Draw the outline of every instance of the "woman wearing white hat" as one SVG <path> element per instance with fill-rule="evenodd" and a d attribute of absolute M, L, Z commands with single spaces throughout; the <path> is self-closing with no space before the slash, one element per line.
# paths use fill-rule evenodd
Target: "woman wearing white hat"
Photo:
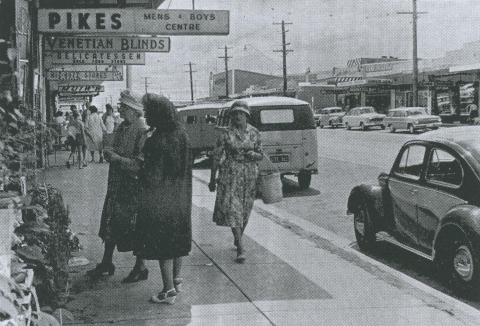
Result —
<path fill-rule="evenodd" d="M 134 240 L 134 228 L 136 220 L 138 196 L 138 180 L 137 173 L 140 167 L 137 158 L 141 152 L 146 134 L 146 126 L 141 118 L 143 114 L 143 106 L 141 102 L 141 97 L 128 91 L 123 91 L 121 95 L 119 112 L 124 120 L 114 132 L 113 146 L 104 150 L 105 159 L 110 163 L 107 192 L 102 213 L 99 235 L 105 244 L 103 259 L 94 269 L 88 272 L 88 276 L 95 277 L 107 274 L 113 275 L 115 268 L 112 262 L 115 246 L 119 252 L 133 251 Z M 137 258 L 134 268 L 123 282 L 129 283 L 147 279 L 149 274 L 141 258 Z"/>
<path fill-rule="evenodd" d="M 211 177 L 209 185 L 210 192 L 216 190 L 216 172 L 219 171 L 218 180 L 218 186 L 213 218 L 217 225 L 231 227 L 237 252 L 236 262 L 243 263 L 245 259 L 242 237 L 248 221 L 256 194 L 256 183 L 259 171 L 258 163 L 263 157 L 259 131 L 254 127 L 247 123 L 250 112 L 247 104 L 243 101 L 235 101 L 229 111 L 231 125 L 218 139 L 211 171 Z"/>

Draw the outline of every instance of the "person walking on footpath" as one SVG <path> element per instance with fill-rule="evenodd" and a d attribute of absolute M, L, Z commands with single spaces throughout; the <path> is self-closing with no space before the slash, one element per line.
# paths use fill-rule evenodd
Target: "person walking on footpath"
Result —
<path fill-rule="evenodd" d="M 85 143 L 85 134 L 84 125 L 80 117 L 79 111 L 73 111 L 68 124 L 67 131 L 67 140 L 66 144 L 70 147 L 70 154 L 66 163 L 67 167 L 70 168 L 70 159 L 76 155 L 77 154 L 79 170 L 83 168 L 83 157 L 82 148 Z"/>
<path fill-rule="evenodd" d="M 250 114 L 248 105 L 243 101 L 235 101 L 229 110 L 230 125 L 218 138 L 213 160 L 209 185 L 209 189 L 212 193 L 217 189 L 213 220 L 217 225 L 231 227 L 237 252 L 236 262 L 242 264 L 245 260 L 245 253 L 242 239 L 253 205 L 256 194 L 256 186 L 259 170 L 258 163 L 263 157 L 260 135 L 256 128 L 246 122 Z M 218 180 L 215 178 L 218 170 Z"/>
<path fill-rule="evenodd" d="M 115 119 L 113 113 L 113 108 L 110 104 L 106 104 L 106 112 L 103 116 L 102 119 L 105 126 L 105 131 L 103 137 L 103 143 L 104 147 L 109 147 L 111 146 L 113 142 L 113 138 L 115 127 Z"/>
<path fill-rule="evenodd" d="M 87 147 L 90 152 L 91 156 L 91 162 L 95 162 L 94 155 L 97 150 L 99 153 L 99 162 L 103 164 L 103 133 L 107 130 L 102 119 L 98 114 L 98 109 L 93 105 L 89 107 L 90 114 L 87 117 L 85 125 L 87 136 Z"/>
<path fill-rule="evenodd" d="M 128 91 L 123 91 L 121 95 L 119 112 L 124 120 L 114 133 L 113 147 L 104 150 L 105 159 L 110 163 L 109 167 L 107 192 L 103 208 L 99 233 L 100 238 L 104 241 L 105 246 L 102 261 L 93 269 L 88 272 L 89 277 L 98 277 L 106 274 L 113 275 L 115 270 L 112 260 L 115 247 L 120 252 L 133 251 L 135 226 L 138 208 L 138 172 L 140 167 L 137 158 L 141 151 L 146 134 L 146 127 L 139 118 L 143 115 L 143 108 L 140 97 Z M 148 271 L 141 257 L 137 257 L 135 265 L 129 275 L 121 282 L 130 283 L 148 279 Z"/>
<path fill-rule="evenodd" d="M 175 107 L 167 98 L 154 94 L 146 94 L 143 99 L 146 122 L 150 128 L 151 136 L 146 139 L 143 149 L 143 157 L 139 157 L 143 162 L 139 175 L 140 179 L 140 196 L 136 235 L 135 255 L 143 259 L 159 261 L 163 284 L 163 288 L 158 294 L 151 297 L 150 301 L 154 303 L 166 303 L 173 304 L 182 281 L 180 274 L 182 257 L 188 255 L 191 249 L 192 167 L 192 159 L 187 134 L 178 122 Z"/>

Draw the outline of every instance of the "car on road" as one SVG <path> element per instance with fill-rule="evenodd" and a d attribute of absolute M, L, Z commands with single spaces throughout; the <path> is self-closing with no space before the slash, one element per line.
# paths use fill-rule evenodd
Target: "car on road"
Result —
<path fill-rule="evenodd" d="M 373 107 L 369 106 L 365 106 L 363 107 L 357 107 L 353 108 L 348 112 L 344 115 L 342 119 L 346 129 L 349 130 L 352 128 L 359 128 L 365 131 L 366 130 L 372 127 L 379 127 L 383 129 L 385 128 L 383 121 L 386 115 L 377 113 Z"/>
<path fill-rule="evenodd" d="M 441 118 L 438 116 L 431 115 L 427 113 L 426 109 L 422 107 L 401 107 L 394 109 L 390 110 L 384 120 L 384 127 L 389 129 L 392 133 L 399 129 L 404 129 L 408 131 L 413 134 L 418 130 L 437 129 L 442 125 Z"/>
<path fill-rule="evenodd" d="M 480 126 L 468 126 L 441 129 L 425 133 L 416 138 L 405 143 L 401 148 L 390 172 L 380 174 L 377 185 L 362 184 L 353 188 L 348 199 L 348 211 L 354 215 L 354 230 L 358 245 L 361 250 L 374 250 L 378 240 L 387 241 L 435 263 L 445 280 L 462 294 L 478 294 L 480 285 Z"/>
<path fill-rule="evenodd" d="M 342 121 L 342 117 L 346 114 L 341 107 L 328 107 L 318 110 L 314 115 L 315 120 L 317 125 L 321 128 L 325 126 L 329 126 L 333 128 L 337 127 L 342 126 L 343 122 Z"/>

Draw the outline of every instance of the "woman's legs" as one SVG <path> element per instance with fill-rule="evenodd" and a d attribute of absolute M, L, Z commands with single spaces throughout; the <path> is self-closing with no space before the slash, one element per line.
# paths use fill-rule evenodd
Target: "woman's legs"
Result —
<path fill-rule="evenodd" d="M 108 264 L 106 265 L 112 264 L 113 260 L 113 256 L 114 250 L 116 246 L 115 243 L 114 243 L 110 241 L 105 241 L 104 253 L 101 264 Z"/>
<path fill-rule="evenodd" d="M 169 259 L 167 260 L 160 260 L 159 263 L 161 271 L 162 278 L 163 284 L 163 288 L 162 292 L 166 292 L 171 290 L 174 289 L 173 278 L 173 259 Z"/>
<path fill-rule="evenodd" d="M 173 259 L 173 279 L 176 280 L 181 279 L 181 273 L 182 261 L 182 257 L 178 257 Z"/>
<path fill-rule="evenodd" d="M 106 240 L 105 242 L 104 251 L 103 257 L 101 263 L 97 265 L 94 269 L 87 271 L 87 275 L 91 277 L 97 277 L 102 276 L 107 274 L 112 275 L 114 274 L 115 268 L 112 262 L 113 260 L 113 253 L 116 246 L 114 242 Z"/>
<path fill-rule="evenodd" d="M 243 254 L 244 252 L 243 248 L 242 233 L 242 228 L 240 227 L 233 227 L 232 230 L 234 234 L 235 240 L 237 244 L 237 257 L 236 261 L 240 263 L 242 263 L 245 259 L 244 255 Z"/>
<path fill-rule="evenodd" d="M 91 162 L 94 162 L 94 156 L 95 152 L 94 151 L 90 151 L 91 157 Z"/>

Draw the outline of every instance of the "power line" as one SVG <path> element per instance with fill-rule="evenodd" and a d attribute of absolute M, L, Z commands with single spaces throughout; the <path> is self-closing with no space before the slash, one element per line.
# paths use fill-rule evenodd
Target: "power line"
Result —
<path fill-rule="evenodd" d="M 417 38 L 417 25 L 418 15 L 428 13 L 426 12 L 417 12 L 417 0 L 412 0 L 412 12 L 397 12 L 397 14 L 403 14 L 412 15 L 413 21 L 413 85 L 412 89 L 413 93 L 413 105 L 414 107 L 418 106 L 418 61 Z"/>
<path fill-rule="evenodd" d="M 289 52 L 293 52 L 293 50 L 289 49 L 287 49 L 287 46 L 291 44 L 290 43 L 286 43 L 286 33 L 289 30 L 285 30 L 285 25 L 290 25 L 294 23 L 286 23 L 283 19 L 281 23 L 272 23 L 275 25 L 281 25 L 282 31 L 282 50 L 275 50 L 272 52 L 282 52 L 283 62 L 283 95 L 286 96 L 288 84 L 287 81 L 287 64 L 286 59 L 288 51 Z"/>
<path fill-rule="evenodd" d="M 228 64 L 228 60 L 232 58 L 231 56 L 228 56 L 228 49 L 229 49 L 226 44 L 224 48 L 224 56 L 220 56 L 217 58 L 221 58 L 224 59 L 225 63 L 225 84 L 226 88 L 225 95 L 228 99 L 229 95 L 229 81 Z M 223 48 L 218 48 L 221 49 Z M 233 92 L 235 91 L 234 89 Z"/>
<path fill-rule="evenodd" d="M 189 66 L 189 71 L 186 71 L 186 73 L 189 73 L 190 79 L 190 87 L 191 99 L 192 105 L 194 102 L 194 91 L 193 74 L 193 73 L 198 71 L 192 71 L 192 65 L 196 65 L 191 63 L 193 62 L 189 62 L 189 63 L 185 65 Z"/>

